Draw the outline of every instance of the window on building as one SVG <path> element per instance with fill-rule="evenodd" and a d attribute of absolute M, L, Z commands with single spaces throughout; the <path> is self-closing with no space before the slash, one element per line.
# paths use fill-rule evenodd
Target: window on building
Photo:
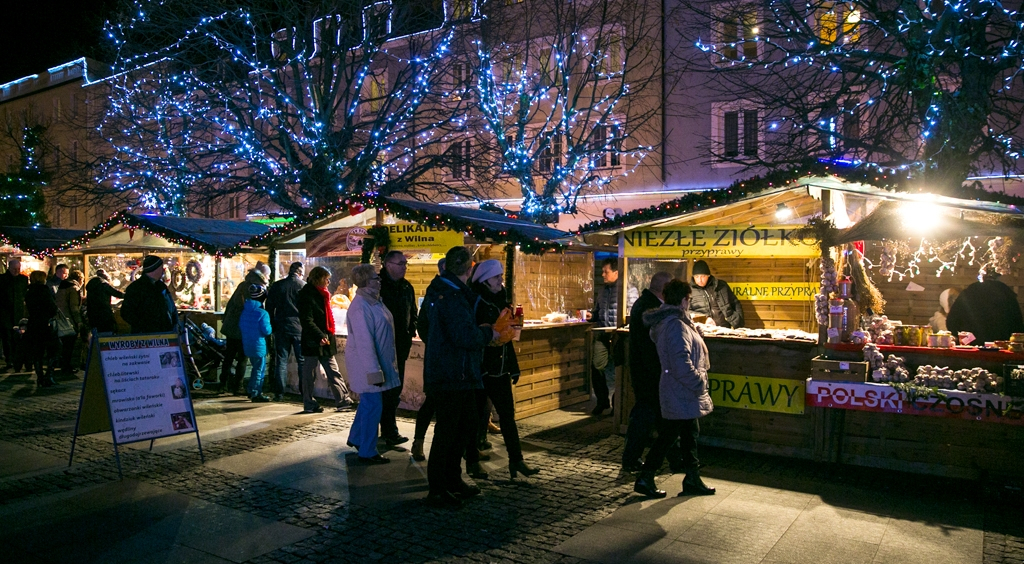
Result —
<path fill-rule="evenodd" d="M 79 224 L 79 219 L 78 208 L 74 206 L 69 208 L 70 212 L 69 223 L 71 227 L 75 227 Z"/>
<path fill-rule="evenodd" d="M 452 65 L 452 91 L 451 98 L 456 101 L 472 96 L 472 82 L 470 65 L 465 62 L 454 62 Z"/>
<path fill-rule="evenodd" d="M 538 162 L 538 168 L 540 172 L 547 173 L 554 172 L 556 166 L 560 165 L 562 162 L 563 146 L 562 135 L 557 134 L 552 136 L 547 147 L 541 153 Z"/>
<path fill-rule="evenodd" d="M 853 6 L 842 3 L 835 4 L 827 1 L 821 5 L 817 11 L 817 34 L 822 43 L 831 45 L 838 41 L 845 44 L 859 41 L 860 33 L 861 12 Z"/>
<path fill-rule="evenodd" d="M 366 116 L 376 115 L 383 109 L 387 99 L 387 78 L 385 70 L 382 69 L 371 73 L 366 78 L 363 86 L 364 96 L 363 98 L 364 102 L 363 109 Z"/>
<path fill-rule="evenodd" d="M 274 59 L 282 62 L 288 60 L 296 51 L 295 46 L 296 34 L 294 29 L 280 29 L 272 35 L 271 48 L 271 52 Z"/>
<path fill-rule="evenodd" d="M 599 38 L 598 47 L 594 53 L 597 60 L 596 68 L 598 73 L 605 76 L 616 75 L 622 72 L 623 56 L 622 37 L 620 33 L 614 31 L 610 31 L 602 34 Z"/>
<path fill-rule="evenodd" d="M 513 83 L 518 81 L 523 70 L 524 60 L 523 54 L 521 53 L 509 53 L 502 61 L 502 78 L 505 83 Z"/>
<path fill-rule="evenodd" d="M 552 47 L 542 47 L 538 55 L 538 73 L 541 86 L 551 86 L 557 83 L 559 80 L 557 69 L 557 62 L 555 59 L 555 54 Z"/>
<path fill-rule="evenodd" d="M 467 19 L 472 17 L 474 12 L 474 5 L 473 7 L 474 0 L 450 0 L 452 3 L 452 20 L 458 20 Z"/>
<path fill-rule="evenodd" d="M 453 142 L 449 147 L 450 176 L 454 179 L 469 179 L 471 176 L 471 156 L 472 145 L 470 140 Z"/>
<path fill-rule="evenodd" d="M 78 141 L 72 141 L 70 152 L 70 158 L 72 162 L 78 162 Z"/>
<path fill-rule="evenodd" d="M 58 97 L 52 100 L 53 106 L 53 121 L 60 121 L 62 116 L 61 115 L 61 101 Z"/>
<path fill-rule="evenodd" d="M 720 34 L 719 40 L 722 46 L 720 51 L 723 58 L 729 60 L 754 59 L 758 58 L 758 38 L 760 31 L 756 6 L 752 4 L 745 4 L 720 12 L 718 25 Z"/>
<path fill-rule="evenodd" d="M 378 2 L 367 7 L 364 11 L 364 34 L 366 39 L 373 41 L 379 40 L 388 36 L 391 31 L 391 18 L 390 3 L 384 2 Z"/>
<path fill-rule="evenodd" d="M 595 126 L 591 138 L 591 161 L 599 168 L 619 167 L 621 163 L 621 126 L 617 124 L 604 124 Z"/>
<path fill-rule="evenodd" d="M 53 165 L 55 170 L 60 170 L 61 164 L 62 148 L 60 144 L 56 144 L 54 148 L 53 155 Z"/>
<path fill-rule="evenodd" d="M 729 102 L 712 104 L 712 153 L 724 159 L 732 159 L 755 158 L 760 154 L 761 135 L 760 112 L 753 104 L 745 102 Z"/>

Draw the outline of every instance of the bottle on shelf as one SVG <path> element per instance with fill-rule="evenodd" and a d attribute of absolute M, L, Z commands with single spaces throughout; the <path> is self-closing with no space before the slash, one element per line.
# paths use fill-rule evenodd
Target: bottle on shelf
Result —
<path fill-rule="evenodd" d="M 858 305 L 852 297 L 853 280 L 848 276 L 839 281 L 839 295 L 829 301 L 829 323 L 827 332 L 828 342 L 833 343 L 850 342 L 850 334 L 859 328 L 860 320 Z"/>

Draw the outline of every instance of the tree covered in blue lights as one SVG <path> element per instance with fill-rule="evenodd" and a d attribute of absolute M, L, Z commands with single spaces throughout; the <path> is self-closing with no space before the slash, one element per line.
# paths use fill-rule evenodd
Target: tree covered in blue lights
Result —
<path fill-rule="evenodd" d="M 13 129 L 8 123 L 5 133 L 5 144 L 13 144 L 20 157 L 15 169 L 0 176 L 0 225 L 33 227 L 48 226 L 49 223 L 44 211 L 45 201 L 43 190 L 48 180 L 48 175 L 41 166 L 44 145 L 43 140 L 45 128 L 41 126 L 27 126 Z"/>
<path fill-rule="evenodd" d="M 99 130 L 113 149 L 113 156 L 100 166 L 96 179 L 104 185 L 135 193 L 144 206 L 165 213 L 178 214 L 229 195 L 257 199 L 266 207 L 296 212 L 327 205 L 351 195 L 408 193 L 429 188 L 428 172 L 437 167 L 438 155 L 425 149 L 439 140 L 454 114 L 449 106 L 433 103 L 435 80 L 443 71 L 457 22 L 442 4 L 403 0 L 371 3 L 359 0 L 292 2 L 222 0 L 202 3 L 137 0 L 121 21 L 108 23 L 107 31 L 118 51 L 113 77 L 106 80 L 110 101 Z"/>
<path fill-rule="evenodd" d="M 470 101 L 473 107 L 464 117 L 463 129 L 448 136 L 451 181 L 495 188 L 487 195 L 521 198 L 523 216 L 539 220 L 552 220 L 560 213 L 575 213 L 580 196 L 602 193 L 613 181 L 637 172 L 658 143 L 662 72 L 659 46 L 660 6 L 650 2 L 533 0 L 521 2 L 499 0 L 483 4 L 477 25 L 457 45 L 456 62 L 450 68 L 448 99 Z"/>
<path fill-rule="evenodd" d="M 716 162 L 731 162 L 753 168 L 790 166 L 810 155 L 910 173 L 911 183 L 929 190 L 950 192 L 975 173 L 1020 174 L 1024 110 L 1024 20 L 1018 2 L 931 0 L 897 0 L 712 2 L 703 0 L 681 0 L 681 17 L 669 24 L 682 45 L 669 65 L 694 87 L 683 103 L 715 101 L 713 132 L 706 147 Z"/>

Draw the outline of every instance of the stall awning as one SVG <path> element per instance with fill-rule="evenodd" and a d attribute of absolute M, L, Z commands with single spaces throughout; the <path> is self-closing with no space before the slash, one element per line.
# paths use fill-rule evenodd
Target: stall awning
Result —
<path fill-rule="evenodd" d="M 176 247 L 185 247 L 204 254 L 230 257 L 247 248 L 258 246 L 249 244 L 272 229 L 268 226 L 255 222 L 169 216 L 141 215 L 122 212 L 113 216 L 102 224 L 69 243 L 69 247 L 82 249 L 86 251 L 119 247 L 164 249 Z M 144 234 L 136 235 L 136 230 L 141 230 Z"/>
<path fill-rule="evenodd" d="M 4 245 L 14 247 L 25 253 L 35 255 L 49 255 L 56 249 L 85 234 L 84 230 L 77 230 L 39 227 L 0 227 L 0 240 Z"/>
<path fill-rule="evenodd" d="M 538 253 L 550 250 L 561 250 L 578 240 L 574 234 L 531 222 L 491 212 L 459 206 L 444 205 L 391 197 L 376 197 L 359 201 L 367 210 L 375 208 L 387 215 L 403 220 L 465 233 L 480 242 L 506 243 L 520 245 L 520 250 L 526 253 Z M 293 243 L 308 231 L 323 228 L 353 214 L 353 205 L 347 202 L 300 219 L 292 224 L 278 229 L 270 236 L 262 239 L 286 243 Z"/>

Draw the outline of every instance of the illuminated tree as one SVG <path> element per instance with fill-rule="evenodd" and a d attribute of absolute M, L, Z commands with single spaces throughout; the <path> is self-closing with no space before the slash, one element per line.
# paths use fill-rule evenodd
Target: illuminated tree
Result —
<path fill-rule="evenodd" d="M 1020 173 L 1021 119 L 1024 114 L 1024 17 L 1006 4 L 988 1 L 898 0 L 715 2 L 702 0 L 682 0 L 681 15 L 671 26 L 683 41 L 671 65 L 711 99 L 736 105 L 719 112 L 720 129 L 707 140 L 707 150 L 714 160 L 738 163 L 751 168 L 788 166 L 811 156 L 862 163 L 884 171 L 903 170 L 913 184 L 948 193 L 961 185 L 970 174 L 979 172 Z M 694 101 L 692 91 L 685 102 Z"/>
<path fill-rule="evenodd" d="M 245 194 L 292 212 L 329 204 L 350 195 L 374 192 L 383 194 L 408 193 L 430 188 L 422 174 L 435 168 L 439 157 L 423 148 L 436 140 L 455 113 L 429 102 L 435 77 L 440 74 L 457 21 L 445 16 L 442 5 L 411 0 L 381 3 L 346 0 L 315 2 L 222 2 L 215 8 L 208 3 L 172 3 L 138 0 L 126 21 L 107 28 L 119 51 L 114 77 L 105 80 L 111 102 L 99 130 L 115 152 L 96 173 L 101 184 L 137 194 L 146 206 L 170 214 L 231 194 Z"/>
<path fill-rule="evenodd" d="M 467 186 L 506 186 L 510 195 L 521 195 L 523 215 L 540 220 L 552 220 L 560 213 L 574 213 L 580 195 L 599 192 L 616 179 L 634 173 L 658 142 L 662 77 L 660 51 L 660 5 L 644 1 L 600 0 L 573 2 L 557 0 L 499 1 L 484 4 L 475 31 L 462 37 L 449 77 L 448 100 L 472 101 L 473 109 L 465 118 L 464 131 L 448 136 L 450 178 Z"/>
<path fill-rule="evenodd" d="M 8 123 L 5 141 L 14 143 L 20 156 L 20 161 L 16 170 L 0 176 L 0 225 L 11 226 L 48 226 L 48 221 L 44 211 L 45 200 L 42 189 L 46 185 L 48 176 L 40 167 L 42 140 L 44 128 L 40 126 L 23 127 L 13 131 Z"/>

